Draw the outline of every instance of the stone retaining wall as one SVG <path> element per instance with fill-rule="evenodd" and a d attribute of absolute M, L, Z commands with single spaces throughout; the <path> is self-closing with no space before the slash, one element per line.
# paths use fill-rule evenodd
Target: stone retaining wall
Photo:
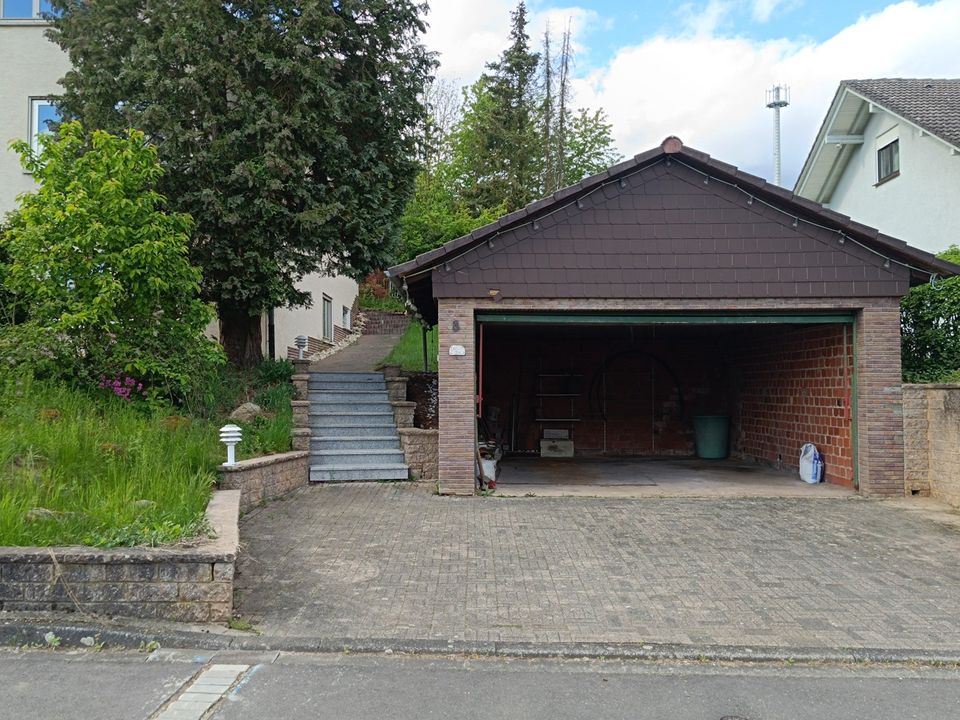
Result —
<path fill-rule="evenodd" d="M 192 547 L 103 549 L 88 547 L 21 548 L 0 547 L 0 608 L 4 611 L 80 611 L 88 614 L 196 622 L 226 623 L 232 615 L 233 583 L 238 544 L 239 490 L 214 492 L 207 508 L 207 519 L 216 536 Z"/>
<path fill-rule="evenodd" d="M 364 335 L 384 335 L 403 334 L 409 325 L 411 319 L 405 313 L 374 310 L 362 310 L 365 319 L 362 331 Z"/>
<path fill-rule="evenodd" d="M 960 385 L 924 385 L 908 384 L 903 386 L 904 445 L 905 455 L 905 486 L 907 494 L 929 495 L 960 509 Z"/>
<path fill-rule="evenodd" d="M 398 429 L 399 434 L 406 461 L 417 481 L 424 481 L 435 482 L 438 476 L 438 430 L 430 430 L 408 427 Z"/>
<path fill-rule="evenodd" d="M 281 496 L 307 484 L 309 471 L 309 450 L 297 450 L 289 452 L 254 458 L 241 461 L 232 466 L 220 465 L 220 489 L 241 491 L 240 511 L 244 513 L 263 502 Z"/>

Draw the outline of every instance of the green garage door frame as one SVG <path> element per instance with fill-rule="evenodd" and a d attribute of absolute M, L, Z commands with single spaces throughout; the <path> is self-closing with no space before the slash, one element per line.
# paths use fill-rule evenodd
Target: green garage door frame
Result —
<path fill-rule="evenodd" d="M 580 325 L 752 325 L 777 324 L 838 324 L 851 326 L 853 358 L 851 385 L 851 449 L 853 460 L 853 487 L 859 490 L 858 413 L 858 342 L 854 313 L 832 312 L 802 314 L 769 312 L 719 313 L 715 312 L 681 313 L 660 312 L 656 313 L 638 313 L 528 312 L 504 312 L 476 311 L 475 324 Z"/>

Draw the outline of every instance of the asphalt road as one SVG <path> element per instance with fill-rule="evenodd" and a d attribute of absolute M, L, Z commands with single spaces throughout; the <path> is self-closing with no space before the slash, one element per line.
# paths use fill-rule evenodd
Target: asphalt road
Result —
<path fill-rule="evenodd" d="M 911 667 L 720 665 L 594 661 L 548 661 L 380 656 L 268 654 L 232 654 L 213 657 L 188 651 L 152 652 L 0 651 L 0 718 L 42 718 L 52 720 L 80 718 L 155 718 L 167 706 L 218 663 L 247 668 L 203 717 L 222 720 L 316 718 L 423 720 L 428 718 L 561 719 L 571 718 L 720 720 L 729 717 L 752 720 L 952 718 L 960 716 L 960 669 Z"/>

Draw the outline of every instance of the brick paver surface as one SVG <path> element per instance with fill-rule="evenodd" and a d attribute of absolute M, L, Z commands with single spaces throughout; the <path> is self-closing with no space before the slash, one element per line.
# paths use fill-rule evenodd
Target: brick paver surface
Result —
<path fill-rule="evenodd" d="M 268 634 L 295 636 L 567 642 L 585 641 L 750 644 L 773 646 L 960 649 L 960 531 L 894 504 L 856 499 L 713 499 L 441 498 L 402 484 L 356 484 L 305 488 L 246 517 L 240 528 L 245 554 L 239 566 L 237 608 Z"/>

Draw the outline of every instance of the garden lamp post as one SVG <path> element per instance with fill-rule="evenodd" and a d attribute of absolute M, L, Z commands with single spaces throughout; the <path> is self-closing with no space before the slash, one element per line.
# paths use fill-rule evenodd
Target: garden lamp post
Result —
<path fill-rule="evenodd" d="M 227 457 L 226 466 L 232 466 L 236 464 L 235 453 L 235 446 L 241 442 L 242 438 L 242 430 L 238 425 L 229 424 L 224 426 L 220 430 L 220 441 L 226 445 L 227 449 Z"/>
<path fill-rule="evenodd" d="M 298 335 L 295 339 L 295 345 L 298 349 L 298 359 L 303 360 L 304 358 L 304 350 L 307 345 L 307 337 L 303 335 Z"/>

